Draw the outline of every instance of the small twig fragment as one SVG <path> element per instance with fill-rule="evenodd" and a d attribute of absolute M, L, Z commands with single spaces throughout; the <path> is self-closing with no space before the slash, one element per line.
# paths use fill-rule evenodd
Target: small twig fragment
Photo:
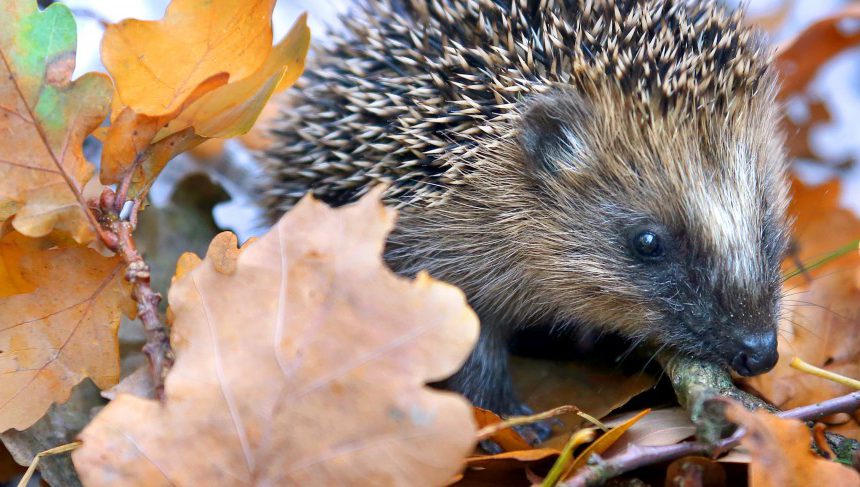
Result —
<path fill-rule="evenodd" d="M 593 416 L 586 413 L 582 411 L 578 411 L 576 414 L 605 432 L 609 431 L 610 428 Z"/>
<path fill-rule="evenodd" d="M 25 473 L 17 485 L 19 487 L 27 487 L 39 464 L 41 458 L 64 453 L 69 452 L 81 446 L 83 442 L 79 441 L 76 441 L 68 444 L 58 446 L 38 453 L 30 464 Z"/>
<path fill-rule="evenodd" d="M 851 388 L 860 390 L 860 380 L 853 379 L 812 365 L 795 356 L 790 364 L 791 367 L 802 372 L 829 380 Z"/>

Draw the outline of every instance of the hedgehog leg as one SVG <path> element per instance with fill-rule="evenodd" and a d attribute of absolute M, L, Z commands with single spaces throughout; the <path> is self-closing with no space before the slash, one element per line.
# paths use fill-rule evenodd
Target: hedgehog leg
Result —
<path fill-rule="evenodd" d="M 509 334 L 482 319 L 482 328 L 478 343 L 461 369 L 454 375 L 441 384 L 444 388 L 462 393 L 477 407 L 490 410 L 503 417 L 526 415 L 532 414 L 531 409 L 519 400 L 514 390 L 508 367 L 508 348 Z M 530 443 L 537 444 L 549 437 L 551 432 L 548 422 L 517 427 L 518 432 Z M 483 448 L 492 454 L 496 449 L 491 445 L 481 444 Z"/>

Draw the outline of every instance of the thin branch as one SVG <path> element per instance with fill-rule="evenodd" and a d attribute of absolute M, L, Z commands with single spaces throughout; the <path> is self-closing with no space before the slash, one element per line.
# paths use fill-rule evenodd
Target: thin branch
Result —
<path fill-rule="evenodd" d="M 810 405 L 799 407 L 778 413 L 776 414 L 782 418 L 791 419 L 796 419 L 808 421 L 816 420 L 826 416 L 842 412 L 852 412 L 860 407 L 860 392 L 854 392 L 849 394 Z"/>
<path fill-rule="evenodd" d="M 125 279 L 132 285 L 132 297 L 137 304 L 137 313 L 145 331 L 146 341 L 143 351 L 148 360 L 156 397 L 163 400 L 165 378 L 174 361 L 167 328 L 161 319 L 158 307 L 161 300 L 160 294 L 154 292 L 151 286 L 151 271 L 149 266 L 143 259 L 136 247 L 133 237 L 141 204 L 140 199 L 132 202 L 130 214 L 127 219 L 119 217 L 126 200 L 109 189 L 104 189 L 99 201 L 100 219 L 112 241 L 107 246 L 119 255 L 126 265 Z M 134 171 L 129 171 L 119 185 L 122 195 L 127 193 Z"/>
<path fill-rule="evenodd" d="M 691 455 L 702 455 L 713 456 L 728 451 L 739 443 L 745 432 L 744 428 L 739 428 L 731 436 L 712 445 L 697 441 L 691 441 L 665 446 L 641 446 L 631 445 L 622 453 L 607 460 L 598 459 L 596 464 L 582 469 L 575 476 L 559 485 L 565 487 L 582 487 L 599 484 L 611 478 L 644 466 L 660 463 Z M 776 413 L 778 417 L 808 421 L 841 412 L 852 412 L 860 407 L 860 392 L 857 392 L 811 405 Z"/>
<path fill-rule="evenodd" d="M 146 343 L 143 350 L 149 360 L 156 396 L 163 400 L 164 382 L 167 373 L 172 366 L 174 358 L 170 344 L 168 331 L 160 317 L 158 306 L 162 297 L 152 290 L 150 283 L 150 268 L 143 259 L 137 249 L 132 234 L 140 205 L 135 201 L 129 221 L 125 221 L 119 218 L 115 210 L 110 214 L 109 223 L 111 232 L 117 237 L 115 250 L 122 258 L 127 266 L 125 279 L 132 284 L 132 296 L 137 304 L 138 317 L 142 323 L 146 337 Z M 105 210 L 112 211 L 115 207 L 111 198 L 102 198 Z"/>

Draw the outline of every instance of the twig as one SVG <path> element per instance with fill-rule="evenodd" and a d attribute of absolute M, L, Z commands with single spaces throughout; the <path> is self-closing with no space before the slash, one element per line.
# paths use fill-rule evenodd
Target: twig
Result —
<path fill-rule="evenodd" d="M 597 427 L 604 432 L 608 432 L 610 428 L 603 423 L 599 420 L 591 415 L 581 411 L 578 411 L 576 414 Z"/>
<path fill-rule="evenodd" d="M 701 408 L 703 403 L 713 397 L 727 397 L 738 401 L 748 409 L 764 409 L 775 413 L 778 409 L 763 400 L 736 387 L 727 371 L 718 365 L 713 363 L 671 353 L 658 354 L 658 360 L 666 373 L 670 378 L 680 404 L 690 413 L 695 424 L 702 413 Z"/>
<path fill-rule="evenodd" d="M 161 320 L 158 308 L 162 296 L 152 290 L 150 282 L 150 268 L 137 250 L 132 234 L 137 221 L 137 214 L 140 208 L 140 201 L 134 201 L 131 212 L 127 220 L 120 218 L 119 214 L 123 204 L 118 202 L 117 195 L 107 188 L 100 198 L 101 219 L 102 225 L 108 229 L 114 240 L 105 244 L 119 255 L 126 264 L 125 279 L 132 284 L 132 297 L 137 304 L 138 317 L 143 325 L 146 341 L 143 351 L 148 358 L 156 396 L 161 401 L 164 393 L 164 381 L 167 373 L 173 364 L 174 358 L 167 329 Z M 127 190 L 129 182 L 125 180 L 119 185 Z M 133 172 L 129 172 L 125 179 L 130 179 Z"/>
<path fill-rule="evenodd" d="M 854 392 L 849 394 L 810 405 L 795 408 L 785 411 L 777 413 L 778 416 L 788 419 L 796 419 L 810 421 L 819 419 L 823 417 L 842 412 L 852 412 L 860 407 L 860 392 Z"/>
<path fill-rule="evenodd" d="M 19 487 L 26 487 L 34 474 L 40 462 L 41 458 L 64 453 L 74 450 L 82 445 L 82 441 L 77 441 L 59 446 L 41 452 L 36 455 L 28 467 L 25 473 L 17 485 Z"/>
<path fill-rule="evenodd" d="M 631 445 L 622 453 L 607 460 L 598 459 L 597 464 L 582 469 L 573 477 L 559 486 L 567 487 L 582 487 L 599 484 L 611 478 L 644 466 L 672 460 L 690 455 L 705 455 L 712 456 L 721 454 L 737 445 L 745 432 L 744 428 L 739 428 L 731 436 L 714 444 L 697 441 L 691 441 L 665 446 L 644 446 Z M 856 392 L 812 405 L 777 413 L 779 417 L 790 419 L 811 420 L 841 412 L 852 412 L 860 407 L 860 392 Z"/>
<path fill-rule="evenodd" d="M 860 390 L 860 380 L 853 379 L 812 365 L 795 356 L 790 364 L 791 367 L 802 372 L 829 380 L 851 388 Z"/>
<path fill-rule="evenodd" d="M 125 278 L 133 285 L 132 296 L 137 303 L 138 316 L 142 323 L 146 337 L 146 343 L 143 349 L 150 363 L 155 391 L 158 398 L 163 400 L 164 382 L 166 375 L 173 363 L 173 356 L 167 331 L 159 316 L 158 305 L 161 300 L 161 296 L 152 290 L 150 283 L 150 268 L 142 258 L 137 250 L 132 237 L 133 226 L 128 222 L 118 220 L 112 225 L 118 237 L 118 252 L 127 265 Z"/>

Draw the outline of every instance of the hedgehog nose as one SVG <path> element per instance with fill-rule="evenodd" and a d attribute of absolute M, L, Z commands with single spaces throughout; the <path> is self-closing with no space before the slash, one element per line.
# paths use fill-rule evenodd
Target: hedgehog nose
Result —
<path fill-rule="evenodd" d="M 768 371 L 774 367 L 778 359 L 776 332 L 768 331 L 770 332 L 749 334 L 742 339 L 740 343 L 740 349 L 733 358 L 731 362 L 731 367 L 739 374 L 743 376 L 752 376 L 764 373 Z"/>

